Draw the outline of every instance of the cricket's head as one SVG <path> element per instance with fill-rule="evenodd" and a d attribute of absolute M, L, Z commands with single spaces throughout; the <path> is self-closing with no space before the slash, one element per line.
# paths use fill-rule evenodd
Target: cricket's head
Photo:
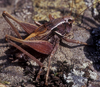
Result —
<path fill-rule="evenodd" d="M 66 33 L 69 33 L 72 28 L 72 23 L 74 22 L 74 18 L 70 16 L 64 16 L 63 18 L 65 22 L 66 26 Z"/>
<path fill-rule="evenodd" d="M 70 16 L 64 16 L 63 19 L 64 19 L 66 23 L 72 24 L 74 22 L 74 18 Z"/>

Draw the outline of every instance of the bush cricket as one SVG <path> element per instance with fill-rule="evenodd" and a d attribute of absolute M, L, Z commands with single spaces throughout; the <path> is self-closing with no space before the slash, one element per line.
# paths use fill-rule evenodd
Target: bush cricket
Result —
<path fill-rule="evenodd" d="M 52 15 L 49 15 L 49 20 L 51 21 L 47 22 L 43 23 L 45 24 L 40 24 L 39 22 L 35 22 L 35 24 L 28 23 L 20 21 L 15 18 L 5 11 L 2 14 L 5 19 L 9 24 L 12 28 L 16 34 L 18 38 L 12 37 L 14 36 L 6 35 L 6 40 L 13 46 L 22 52 L 30 58 L 34 60 L 40 67 L 40 70 L 37 76 L 36 80 L 39 79 L 39 75 L 40 76 L 43 65 L 40 61 L 28 52 L 26 51 L 28 50 L 25 50 L 20 46 L 15 43 L 16 42 L 21 43 L 21 45 L 25 45 L 33 49 L 38 52 L 49 56 L 48 70 L 47 71 L 46 77 L 45 84 L 48 85 L 48 78 L 50 67 L 51 60 L 57 49 L 59 45 L 61 39 L 62 41 L 62 39 L 68 42 L 75 43 L 79 44 L 88 45 L 87 43 L 78 41 L 77 40 L 69 39 L 66 37 L 64 36 L 68 34 L 69 34 L 70 30 L 72 29 L 72 25 L 75 20 L 70 16 L 66 16 L 59 18 L 55 19 Z M 9 18 L 13 20 L 19 24 L 26 32 L 28 35 L 29 36 L 23 39 L 22 38 L 19 33 L 18 31 L 10 21 Z M 37 37 L 38 35 L 39 39 L 34 40 L 34 39 L 32 40 L 31 38 Z"/>

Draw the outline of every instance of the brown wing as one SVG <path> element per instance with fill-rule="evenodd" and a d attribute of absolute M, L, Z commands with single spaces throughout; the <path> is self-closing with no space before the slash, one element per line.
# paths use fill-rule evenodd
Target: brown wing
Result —
<path fill-rule="evenodd" d="M 24 22 L 20 22 L 21 27 L 29 34 L 33 33 L 33 32 L 39 27 L 34 24 L 32 24 Z"/>

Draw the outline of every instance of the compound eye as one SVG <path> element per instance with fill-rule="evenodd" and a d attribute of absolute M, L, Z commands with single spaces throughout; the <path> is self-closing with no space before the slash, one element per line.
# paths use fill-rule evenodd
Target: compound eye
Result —
<path fill-rule="evenodd" d="M 68 18 L 68 22 L 71 22 L 73 20 L 69 19 Z"/>
<path fill-rule="evenodd" d="M 63 18 L 67 24 L 68 21 L 69 23 L 73 22 L 73 18 L 69 16 L 64 16 Z"/>
<path fill-rule="evenodd" d="M 71 24 L 75 21 L 72 19 L 68 19 L 68 23 L 72 23 Z"/>

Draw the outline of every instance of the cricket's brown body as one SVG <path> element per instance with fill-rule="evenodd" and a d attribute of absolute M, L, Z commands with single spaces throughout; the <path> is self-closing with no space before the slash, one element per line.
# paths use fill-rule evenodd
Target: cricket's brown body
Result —
<path fill-rule="evenodd" d="M 15 47 L 26 55 L 30 58 L 34 60 L 38 64 L 39 64 L 41 68 L 39 69 L 42 69 L 43 65 L 41 62 L 32 55 L 25 50 L 20 46 L 19 47 L 16 43 L 12 42 L 15 41 L 21 43 L 22 45 L 26 45 L 30 47 L 40 53 L 45 54 L 49 56 L 49 60 L 47 73 L 46 76 L 46 80 L 45 84 L 47 85 L 48 81 L 48 77 L 49 73 L 50 65 L 51 60 L 59 45 L 59 40 L 62 39 L 69 42 L 81 44 L 87 45 L 87 43 L 82 42 L 78 41 L 65 38 L 65 35 L 69 33 L 72 27 L 72 24 L 74 20 L 70 17 L 64 17 L 56 19 L 54 19 L 50 14 L 49 17 L 50 21 L 49 22 L 45 22 L 44 24 L 37 23 L 37 25 L 28 23 L 22 22 L 16 19 L 6 12 L 4 10 L 3 14 L 2 14 L 5 19 L 10 25 L 15 32 L 17 34 L 18 38 L 12 37 L 14 36 L 6 35 L 6 37 L 7 41 L 13 46 Z M 22 39 L 22 38 L 15 27 L 13 25 L 9 20 L 8 18 L 10 18 L 16 22 L 26 31 L 29 36 L 23 40 Z M 36 40 L 29 40 L 30 38 L 37 37 L 35 36 L 41 37 L 40 39 Z M 40 70 L 38 75 L 37 78 L 38 79 L 41 72 L 41 70 Z M 41 26 L 36 26 L 39 25 Z"/>

